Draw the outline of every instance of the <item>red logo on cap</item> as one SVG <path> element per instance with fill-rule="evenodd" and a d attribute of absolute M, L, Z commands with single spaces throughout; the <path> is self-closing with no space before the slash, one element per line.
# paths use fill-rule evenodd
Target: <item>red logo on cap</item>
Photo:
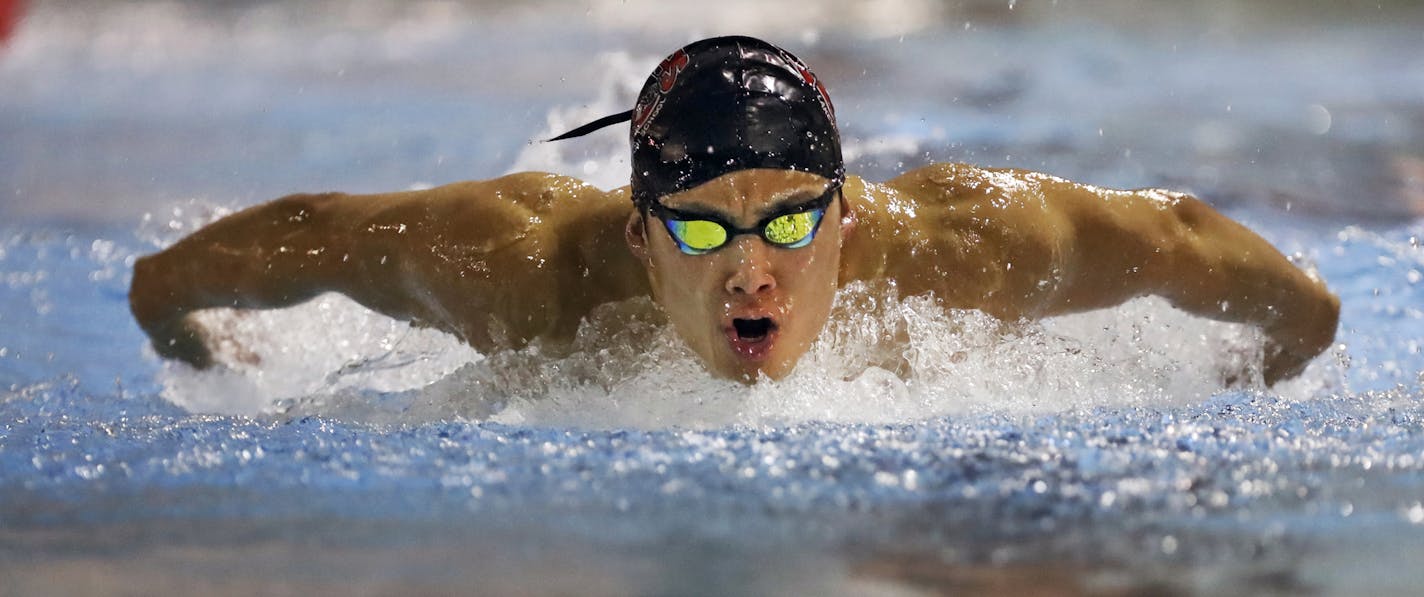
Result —
<path fill-rule="evenodd" d="M 660 94 L 644 93 L 635 106 L 632 118 L 632 129 L 634 136 L 641 135 L 646 124 L 661 108 L 665 101 L 664 95 L 671 91 L 675 85 L 678 75 L 687 68 L 690 62 L 689 57 L 683 49 L 679 49 L 659 64 L 652 74 L 657 80 Z"/>
<path fill-rule="evenodd" d="M 678 74 L 684 70 L 689 64 L 689 59 L 683 49 L 679 49 L 670 56 L 660 63 L 655 72 L 659 79 L 659 85 L 662 92 L 667 93 L 671 91 L 675 84 Z"/>

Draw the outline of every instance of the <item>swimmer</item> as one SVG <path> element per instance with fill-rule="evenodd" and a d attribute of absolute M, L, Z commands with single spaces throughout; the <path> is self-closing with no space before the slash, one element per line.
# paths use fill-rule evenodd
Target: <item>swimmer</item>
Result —
<path fill-rule="evenodd" d="M 1135 297 L 1156 295 L 1197 316 L 1258 325 L 1267 339 L 1262 370 L 1268 385 L 1296 375 L 1334 338 L 1340 304 L 1320 280 L 1300 270 L 1260 237 L 1187 194 L 1159 190 L 1111 191 L 1028 171 L 936 163 L 877 184 L 845 173 L 833 106 L 820 80 L 799 59 L 772 44 L 746 37 L 721 37 L 692 43 L 665 59 L 647 80 L 632 110 L 591 123 L 558 138 L 574 137 L 613 123 L 630 120 L 631 185 L 607 192 L 575 179 L 547 173 L 522 173 L 416 191 L 369 195 L 297 194 L 234 213 L 135 263 L 130 300 L 132 312 L 159 354 L 204 369 L 215 362 L 206 333 L 190 316 L 197 310 L 220 307 L 255 309 L 287 307 L 333 290 L 385 315 L 450 332 L 485 354 L 533 342 L 567 343 L 596 305 L 650 295 L 711 374 L 746 381 L 787 376 L 826 324 L 837 288 L 854 281 L 893 282 L 902 296 L 931 294 L 946 308 L 977 309 L 1004 320 L 1033 319 L 1113 306 Z"/>

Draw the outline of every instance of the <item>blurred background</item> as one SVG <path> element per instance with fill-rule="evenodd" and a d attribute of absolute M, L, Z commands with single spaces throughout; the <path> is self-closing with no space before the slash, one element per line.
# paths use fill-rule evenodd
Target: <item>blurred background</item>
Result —
<path fill-rule="evenodd" d="M 730 0 L 712 6 L 633 0 L 494 2 L 472 1 L 0 1 L 9 38 L 0 53 L 0 218 L 76 226 L 137 222 L 142 215 L 193 198 L 240 206 L 296 191 L 379 191 L 498 175 L 522 167 L 562 169 L 610 187 L 626 181 L 621 127 L 554 150 L 531 145 L 532 140 L 631 105 L 632 92 L 663 54 L 699 37 L 735 33 L 764 37 L 803 56 L 830 86 L 854 171 L 881 179 L 930 160 L 1027 167 L 1107 186 L 1163 185 L 1195 191 L 1219 205 L 1246 203 L 1324 215 L 1346 222 L 1387 222 L 1421 213 L 1424 139 L 1424 6 L 1417 2 L 1163 1 L 1114 2 L 877 0 L 819 2 Z"/>

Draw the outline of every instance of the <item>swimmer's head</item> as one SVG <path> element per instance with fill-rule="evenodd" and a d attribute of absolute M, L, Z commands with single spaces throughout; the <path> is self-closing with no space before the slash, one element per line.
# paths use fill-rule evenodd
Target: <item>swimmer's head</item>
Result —
<path fill-rule="evenodd" d="M 687 190 L 729 172 L 751 168 L 796 170 L 839 181 L 845 174 L 832 103 L 819 80 L 799 59 L 770 43 L 747 37 L 723 37 L 699 41 L 684 47 L 662 61 L 643 86 L 633 111 L 630 138 L 632 154 L 631 196 L 641 208 L 658 197 Z"/>
<path fill-rule="evenodd" d="M 637 208 L 626 226 L 628 246 L 647 268 L 653 294 L 681 336 L 714 373 L 751 382 L 762 374 L 777 379 L 790 372 L 826 323 L 837 287 L 842 240 L 854 224 L 840 190 L 845 175 L 832 104 L 819 80 L 799 59 L 772 44 L 746 37 L 720 37 L 692 43 L 663 60 L 645 83 L 634 110 L 590 124 L 558 138 L 577 136 L 624 119 L 631 119 L 632 175 L 630 193 Z"/>
<path fill-rule="evenodd" d="M 687 190 L 727 173 L 750 168 L 784 169 L 812 173 L 832 181 L 843 181 L 845 171 L 832 103 L 821 81 L 795 55 L 767 42 L 742 35 L 705 39 L 683 47 L 664 59 L 645 81 L 633 110 L 599 120 L 554 138 L 575 137 L 630 118 L 630 142 L 632 157 L 631 198 L 643 210 L 659 197 Z"/>

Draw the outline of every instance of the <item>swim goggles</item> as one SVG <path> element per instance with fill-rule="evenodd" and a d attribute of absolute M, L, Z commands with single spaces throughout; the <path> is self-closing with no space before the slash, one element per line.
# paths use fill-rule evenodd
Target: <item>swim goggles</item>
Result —
<path fill-rule="evenodd" d="M 714 215 L 690 212 L 670 208 L 655 200 L 649 202 L 650 211 L 664 222 L 667 231 L 682 253 L 690 255 L 701 255 L 720 249 L 738 235 L 755 234 L 774 246 L 789 249 L 805 247 L 812 242 L 827 209 L 842 184 L 835 180 L 820 197 L 769 215 L 752 228 L 740 228 Z"/>

